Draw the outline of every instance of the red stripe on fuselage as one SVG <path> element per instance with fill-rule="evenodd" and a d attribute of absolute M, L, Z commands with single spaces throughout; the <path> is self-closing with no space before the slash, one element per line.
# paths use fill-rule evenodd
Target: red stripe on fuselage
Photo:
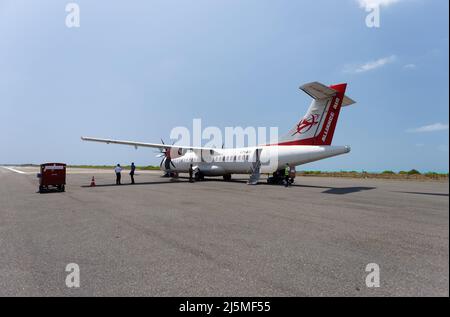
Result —
<path fill-rule="evenodd" d="M 273 144 L 274 145 L 283 146 L 287 146 L 308 145 L 315 145 L 314 142 L 315 138 L 310 138 L 308 139 L 298 140 L 282 142 L 283 143 Z"/>

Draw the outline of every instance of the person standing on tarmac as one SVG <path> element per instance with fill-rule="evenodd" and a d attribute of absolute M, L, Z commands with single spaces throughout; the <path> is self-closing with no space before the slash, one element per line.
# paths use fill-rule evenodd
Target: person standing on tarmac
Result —
<path fill-rule="evenodd" d="M 121 164 L 117 164 L 117 165 L 114 170 L 116 174 L 116 185 L 121 185 L 121 173 L 122 169 L 120 165 Z"/>
<path fill-rule="evenodd" d="M 131 180 L 131 184 L 135 184 L 134 177 L 136 167 L 135 166 L 134 162 L 133 161 L 131 164 L 131 169 L 129 175 L 130 173 Z"/>
<path fill-rule="evenodd" d="M 290 178 L 289 180 L 290 172 L 290 167 L 288 163 L 287 163 L 284 171 L 285 181 L 285 187 L 291 186 L 290 185 Z"/>
<path fill-rule="evenodd" d="M 191 182 L 192 184 L 193 180 L 193 166 L 194 165 L 190 164 L 189 171 L 189 182 Z"/>

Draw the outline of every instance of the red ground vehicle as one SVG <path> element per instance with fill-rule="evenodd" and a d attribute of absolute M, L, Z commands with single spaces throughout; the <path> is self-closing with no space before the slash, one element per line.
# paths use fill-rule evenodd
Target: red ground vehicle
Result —
<path fill-rule="evenodd" d="M 40 173 L 38 174 L 39 180 L 39 192 L 41 193 L 47 191 L 51 188 L 55 188 L 59 191 L 63 192 L 65 191 L 66 177 L 66 164 L 62 163 L 44 163 L 46 164 L 41 164 L 40 169 Z"/>

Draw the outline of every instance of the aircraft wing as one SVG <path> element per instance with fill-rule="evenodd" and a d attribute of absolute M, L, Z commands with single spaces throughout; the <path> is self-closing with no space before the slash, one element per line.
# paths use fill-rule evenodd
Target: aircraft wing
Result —
<path fill-rule="evenodd" d="M 212 151 L 216 152 L 214 148 L 199 147 L 172 145 L 165 144 L 136 142 L 132 141 L 118 140 L 107 139 L 87 137 L 81 137 L 82 140 L 85 141 L 97 142 L 109 144 L 116 144 L 134 146 L 135 148 L 140 147 L 147 147 L 161 149 L 166 149 L 173 150 L 171 149 L 181 150 L 204 151 Z"/>

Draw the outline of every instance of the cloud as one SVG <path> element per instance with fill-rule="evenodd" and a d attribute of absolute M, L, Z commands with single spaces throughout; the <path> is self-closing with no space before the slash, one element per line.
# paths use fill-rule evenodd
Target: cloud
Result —
<path fill-rule="evenodd" d="M 363 8 L 367 10 L 370 10 L 377 7 L 387 7 L 391 5 L 399 2 L 403 0 L 357 0 L 361 8 Z"/>
<path fill-rule="evenodd" d="M 359 65 L 348 66 L 345 71 L 345 72 L 356 73 L 362 73 L 374 70 L 382 67 L 393 62 L 397 59 L 395 55 L 390 55 L 392 56 L 385 57 Z"/>
<path fill-rule="evenodd" d="M 432 124 L 424 126 L 417 128 L 405 130 L 408 132 L 411 133 L 423 133 L 432 132 L 445 131 L 449 130 L 449 124 L 435 123 L 433 124 Z"/>

